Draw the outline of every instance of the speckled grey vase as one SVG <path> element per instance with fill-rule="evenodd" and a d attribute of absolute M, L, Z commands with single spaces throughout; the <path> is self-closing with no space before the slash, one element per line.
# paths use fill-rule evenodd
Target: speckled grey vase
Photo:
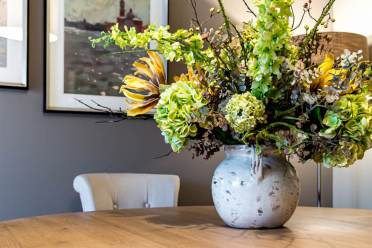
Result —
<path fill-rule="evenodd" d="M 297 206 L 299 197 L 299 180 L 294 168 L 284 157 L 274 153 L 272 149 L 264 149 L 262 155 L 257 156 L 254 148 L 246 146 L 225 146 L 225 160 L 219 165 L 214 174 L 212 184 L 212 194 L 216 210 L 225 223 L 230 227 L 239 228 L 255 229 L 262 228 L 275 228 L 283 226 L 290 218 L 294 212 Z"/>

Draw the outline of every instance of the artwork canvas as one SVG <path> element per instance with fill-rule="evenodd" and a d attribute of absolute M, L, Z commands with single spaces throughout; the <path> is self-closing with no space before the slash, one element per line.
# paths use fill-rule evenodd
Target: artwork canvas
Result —
<path fill-rule="evenodd" d="M 47 48 L 48 63 L 47 74 L 46 110 L 57 111 L 80 111 L 91 112 L 93 109 L 88 109 L 78 101 L 89 103 L 96 102 L 106 106 L 121 110 L 125 109 L 125 104 L 119 91 L 124 76 L 132 73 L 132 63 L 139 58 L 146 56 L 145 50 L 129 49 L 124 51 L 114 46 L 105 48 L 101 45 L 92 48 L 90 38 L 98 38 L 100 33 L 110 31 L 111 27 L 117 24 L 122 30 L 126 26 L 133 27 L 140 32 L 147 28 L 151 23 L 162 25 L 166 24 L 167 18 L 167 1 L 162 0 L 47 0 L 48 41 Z"/>
<path fill-rule="evenodd" d="M 6 38 L 0 37 L 0 67 L 6 67 L 7 61 L 7 42 Z M 0 27 L 5 27 L 7 24 L 7 1 L 9 0 L 0 0 Z"/>
<path fill-rule="evenodd" d="M 131 73 L 131 64 L 137 59 L 145 55 L 143 51 L 139 50 L 132 50 L 124 53 L 119 49 L 115 47 L 110 47 L 105 49 L 101 46 L 92 48 L 89 39 L 91 37 L 98 37 L 101 31 L 109 31 L 111 27 L 117 23 L 124 29 L 124 25 L 131 27 L 135 27 L 138 31 L 142 31 L 149 25 L 150 15 L 150 0 L 78 0 L 65 0 L 65 26 L 64 31 L 65 35 L 64 70 L 64 92 L 72 94 L 100 95 L 105 96 L 119 96 L 118 90 L 124 75 Z"/>
<path fill-rule="evenodd" d="M 27 75 L 28 59 L 28 0 L 0 0 L 0 87 L 7 87 L 23 89 L 27 89 L 28 87 L 27 81 L 28 77 Z"/>

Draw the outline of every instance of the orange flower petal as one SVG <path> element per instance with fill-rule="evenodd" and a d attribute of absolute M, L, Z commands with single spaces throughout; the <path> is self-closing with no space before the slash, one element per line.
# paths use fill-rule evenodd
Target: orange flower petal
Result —
<path fill-rule="evenodd" d="M 129 99 L 136 102 L 142 102 L 147 100 L 154 95 L 148 92 L 145 93 L 133 92 L 124 88 L 123 90 L 122 88 L 122 93 Z"/>
<path fill-rule="evenodd" d="M 159 91 L 158 87 L 157 87 L 148 81 L 134 76 L 132 75 L 127 75 L 124 79 L 124 86 L 125 88 L 134 90 L 139 91 L 149 91 L 155 94 L 159 93 Z"/>
<path fill-rule="evenodd" d="M 132 117 L 145 114 L 149 112 L 155 108 L 157 104 L 157 99 L 154 100 L 149 102 L 145 104 L 139 105 L 138 106 L 127 111 L 127 115 Z"/>
<path fill-rule="evenodd" d="M 153 79 L 153 74 L 152 72 L 146 64 L 141 63 L 137 61 L 132 64 L 135 68 L 136 70 L 134 74 L 137 75 L 143 75 L 149 78 L 149 79 Z"/>
<path fill-rule="evenodd" d="M 159 83 L 162 84 L 166 84 L 166 79 L 165 68 L 164 63 L 161 57 L 156 52 L 152 51 L 148 51 L 148 54 L 151 59 L 153 64 L 154 64 L 157 74 L 158 72 L 159 79 Z"/>

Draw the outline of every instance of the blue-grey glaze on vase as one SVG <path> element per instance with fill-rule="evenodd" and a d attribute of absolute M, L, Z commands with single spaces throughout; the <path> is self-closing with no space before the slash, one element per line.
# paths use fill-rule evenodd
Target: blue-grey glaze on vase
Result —
<path fill-rule="evenodd" d="M 261 154 L 257 155 L 255 148 L 247 146 L 225 146 L 225 160 L 219 165 L 215 171 L 212 182 L 212 195 L 216 210 L 225 223 L 230 227 L 254 229 L 259 228 L 275 228 L 283 226 L 290 218 L 294 212 L 297 206 L 299 198 L 299 180 L 295 169 L 287 160 L 284 156 L 277 154 L 274 149 L 265 148 Z"/>

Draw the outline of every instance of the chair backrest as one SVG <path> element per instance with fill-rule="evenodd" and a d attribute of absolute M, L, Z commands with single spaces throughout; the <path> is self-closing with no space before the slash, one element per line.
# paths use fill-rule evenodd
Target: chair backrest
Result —
<path fill-rule="evenodd" d="M 168 175 L 136 174 L 130 174 L 126 173 L 120 174 L 104 174 L 90 174 L 80 175 L 75 178 L 73 184 L 75 191 L 79 193 L 84 212 L 121 209 L 138 208 L 149 208 L 176 207 L 178 204 L 178 197 L 180 184 L 180 180 L 178 176 Z"/>

